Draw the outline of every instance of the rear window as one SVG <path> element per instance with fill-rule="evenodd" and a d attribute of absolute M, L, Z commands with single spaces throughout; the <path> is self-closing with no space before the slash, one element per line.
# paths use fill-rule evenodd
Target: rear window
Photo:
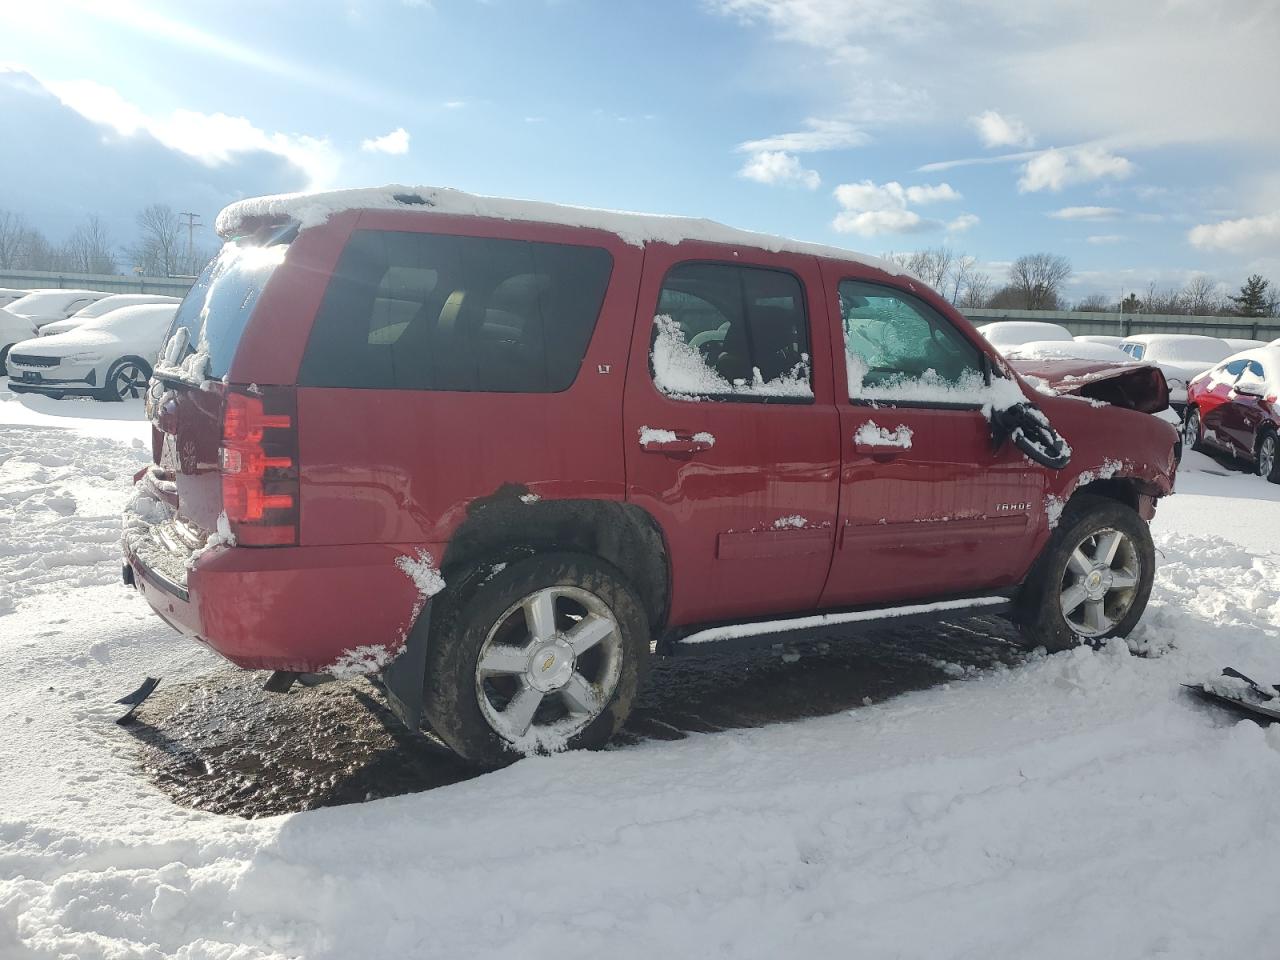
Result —
<path fill-rule="evenodd" d="M 240 339 L 263 289 L 277 266 L 284 260 L 288 247 L 287 243 L 276 243 L 263 246 L 232 241 L 225 244 L 215 259 L 208 264 L 179 307 L 174 320 L 173 332 L 186 329 L 188 350 L 204 350 L 209 357 L 207 377 L 220 380 L 227 374 Z"/>
<path fill-rule="evenodd" d="M 315 321 L 299 373 L 300 385 L 489 392 L 560 392 L 573 383 L 590 341 L 609 281 L 613 260 L 606 250 L 594 247 L 406 232 L 355 230 L 336 268 Z"/>

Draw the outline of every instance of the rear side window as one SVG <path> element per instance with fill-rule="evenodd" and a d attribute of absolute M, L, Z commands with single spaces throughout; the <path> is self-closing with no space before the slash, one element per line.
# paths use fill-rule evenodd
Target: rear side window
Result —
<path fill-rule="evenodd" d="M 299 385 L 488 392 L 558 392 L 567 389 L 576 377 L 592 335 L 608 285 L 612 256 L 602 248 L 523 241 L 404 232 L 355 230 L 338 263 L 313 326 L 299 374 Z"/>
<path fill-rule="evenodd" d="M 665 277 L 655 316 L 650 368 L 659 391 L 678 399 L 737 400 L 806 402 L 812 400 L 808 330 L 802 286 L 793 274 L 777 270 L 720 263 L 690 262 L 676 265 Z"/>

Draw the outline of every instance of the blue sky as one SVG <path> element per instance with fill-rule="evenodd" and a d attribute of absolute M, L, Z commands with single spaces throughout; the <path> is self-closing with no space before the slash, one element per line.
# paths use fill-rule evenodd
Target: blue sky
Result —
<path fill-rule="evenodd" d="M 0 106 L 24 127 L 23 149 L 0 151 L 0 208 L 21 212 L 57 240 L 86 212 L 102 212 L 121 241 L 129 239 L 131 211 L 156 199 L 212 220 L 221 204 L 239 196 L 290 189 L 399 182 L 454 186 L 477 192 L 697 216 L 876 253 L 945 244 L 977 256 L 998 282 L 1008 259 L 1044 249 L 1069 256 L 1077 274 L 1069 295 L 1180 284 L 1199 271 L 1234 286 L 1253 269 L 1280 279 L 1280 127 L 1268 113 L 1280 92 L 1280 6 L 1269 0 L 1055 0 L 468 0 L 186 4 L 115 0 L 111 3 L 1 2 L 8 73 L 0 74 Z"/>

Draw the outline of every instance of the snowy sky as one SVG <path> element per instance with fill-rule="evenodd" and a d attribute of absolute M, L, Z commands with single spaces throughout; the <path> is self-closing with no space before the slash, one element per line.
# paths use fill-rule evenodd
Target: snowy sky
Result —
<path fill-rule="evenodd" d="M 398 182 L 449 185 L 476 192 L 698 216 L 875 253 L 947 243 L 980 257 L 995 274 L 1018 253 L 1048 250 L 1069 256 L 1077 271 L 1071 295 L 1180 283 L 1199 270 L 1235 285 L 1250 270 L 1280 278 L 1280 129 L 1268 112 L 1280 89 L 1280 4 L 1267 0 L 721 0 L 316 0 L 306 5 L 225 0 L 217 4 L 0 0 L 6 42 L 0 84 L 0 115 L 21 128 L 0 153 L 0 207 L 22 211 L 56 239 L 96 209 L 127 239 L 132 210 L 155 199 L 201 213 L 207 224 L 230 198 L 288 189 Z"/>

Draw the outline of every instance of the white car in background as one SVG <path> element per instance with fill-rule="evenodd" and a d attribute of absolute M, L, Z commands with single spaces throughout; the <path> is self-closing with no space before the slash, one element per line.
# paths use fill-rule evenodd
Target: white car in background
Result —
<path fill-rule="evenodd" d="M 181 298 L 163 295 L 130 293 L 109 295 L 85 307 L 70 317 L 43 325 L 39 329 L 40 335 L 45 336 L 63 333 L 76 328 L 87 321 L 104 315 L 119 308 L 145 304 L 169 304 L 176 305 L 181 302 Z"/>
<path fill-rule="evenodd" d="M 178 304 L 144 304 L 119 308 L 65 333 L 31 338 L 15 344 L 8 354 L 9 389 L 18 393 L 39 393 L 59 399 L 66 395 L 87 395 L 103 401 L 144 398 L 155 360 L 173 323 Z"/>
<path fill-rule="evenodd" d="M 34 327 L 38 329 L 48 323 L 64 319 L 78 312 L 88 306 L 108 296 L 105 292 L 78 289 L 49 289 L 35 291 L 11 303 L 5 308 L 13 313 L 30 319 Z"/>
<path fill-rule="evenodd" d="M 14 288 L 6 288 L 0 287 L 0 307 L 6 306 L 16 300 L 26 296 L 33 291 Z"/>
<path fill-rule="evenodd" d="M 1194 378 L 1237 351 L 1221 338 L 1183 334 L 1139 334 L 1125 339 L 1122 349 L 1135 359 L 1157 366 L 1163 371 L 1168 384 L 1170 405 L 1180 412 L 1185 403 L 1187 384 Z"/>
<path fill-rule="evenodd" d="M 1069 341 L 1051 340 L 1033 341 L 1002 349 L 1003 355 L 1012 360 L 1074 360 L 1103 361 L 1121 364 L 1131 364 L 1138 361 L 1117 346 L 1074 339 Z"/>
<path fill-rule="evenodd" d="M 1112 335 L 1078 335 L 1073 338 L 1079 342 L 1103 344 L 1119 348 L 1124 341 L 1124 337 Z"/>
<path fill-rule="evenodd" d="M 989 342 L 1003 352 L 1004 348 L 1034 341 L 1069 341 L 1073 339 L 1072 334 L 1063 326 L 1052 323 L 1036 321 L 997 321 L 977 327 L 978 332 Z"/>
<path fill-rule="evenodd" d="M 37 334 L 35 326 L 30 319 L 13 313 L 4 307 L 0 307 L 0 368 L 2 368 L 8 353 L 13 344 L 19 341 L 25 340 Z"/>
<path fill-rule="evenodd" d="M 1267 342 L 1254 339 L 1242 338 L 1220 338 L 1226 343 L 1235 351 L 1239 352 L 1268 346 Z"/>

